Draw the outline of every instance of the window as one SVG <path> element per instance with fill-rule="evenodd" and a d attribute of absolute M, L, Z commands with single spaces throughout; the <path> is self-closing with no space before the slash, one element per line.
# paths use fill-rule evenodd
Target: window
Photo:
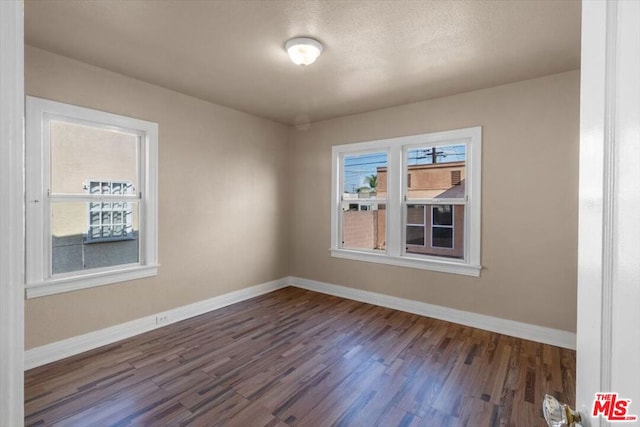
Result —
<path fill-rule="evenodd" d="M 35 297 L 150 276 L 157 274 L 157 124 L 131 118 L 27 96 L 27 297 Z"/>
<path fill-rule="evenodd" d="M 342 145 L 333 147 L 332 218 L 332 255 L 336 257 L 411 267 L 476 276 L 480 274 L 481 127 Z"/>

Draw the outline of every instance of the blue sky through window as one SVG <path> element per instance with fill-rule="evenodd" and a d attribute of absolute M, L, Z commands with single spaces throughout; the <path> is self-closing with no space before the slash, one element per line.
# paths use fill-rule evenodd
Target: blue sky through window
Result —
<path fill-rule="evenodd" d="M 377 174 L 377 167 L 387 167 L 387 153 L 383 152 L 352 155 L 344 156 L 344 186 L 343 191 L 349 193 L 355 193 L 360 187 L 368 187 L 366 177 Z M 436 163 L 446 163 L 466 161 L 466 147 L 463 143 L 458 145 L 442 146 L 435 147 L 436 151 Z M 408 150 L 407 154 L 409 166 L 425 164 L 431 164 L 433 156 L 432 151 L 433 147 L 421 147 L 414 149 Z"/>
<path fill-rule="evenodd" d="M 447 163 L 465 161 L 466 159 L 466 147 L 463 143 L 459 145 L 428 147 L 424 147 L 408 150 L 407 155 L 407 161 L 409 166 L 428 164 L 432 164 L 433 154 L 433 150 L 435 147 L 436 157 L 436 163 Z"/>
<path fill-rule="evenodd" d="M 344 161 L 344 192 L 351 193 L 357 192 L 358 188 L 364 187 L 368 187 L 366 176 L 377 175 L 377 167 L 387 167 L 387 152 L 380 153 L 371 153 L 345 156 Z"/>

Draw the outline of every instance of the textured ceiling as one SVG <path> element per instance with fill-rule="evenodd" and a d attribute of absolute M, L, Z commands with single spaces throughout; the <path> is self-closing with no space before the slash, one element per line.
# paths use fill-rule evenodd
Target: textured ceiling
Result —
<path fill-rule="evenodd" d="M 580 2 L 572 0 L 491 1 L 203 1 L 27 0 L 25 4 L 25 37 L 28 44 L 219 104 L 284 123 L 314 121 L 478 89 L 575 69 L 580 65 Z M 315 63 L 303 69 L 290 62 L 283 47 L 286 40 L 296 36 L 311 36 L 323 42 L 324 52 Z"/>

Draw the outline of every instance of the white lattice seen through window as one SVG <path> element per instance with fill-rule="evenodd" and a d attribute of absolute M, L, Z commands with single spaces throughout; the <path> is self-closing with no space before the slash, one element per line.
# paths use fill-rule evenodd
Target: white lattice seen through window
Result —
<path fill-rule="evenodd" d="M 103 202 L 93 202 L 89 203 L 88 212 L 88 229 L 85 238 L 85 242 L 102 242 L 131 239 L 135 239 L 133 224 L 133 208 L 129 202 L 123 199 L 117 201 Z M 135 195 L 135 189 L 132 182 L 128 181 L 92 181 L 85 186 L 87 191 L 93 195 L 109 195 L 113 196 L 128 195 Z"/>

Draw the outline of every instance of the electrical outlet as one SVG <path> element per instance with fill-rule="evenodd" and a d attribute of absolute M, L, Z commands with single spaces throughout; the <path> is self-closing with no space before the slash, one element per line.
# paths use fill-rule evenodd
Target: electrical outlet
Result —
<path fill-rule="evenodd" d="M 156 315 L 156 324 L 159 325 L 165 324 L 169 322 L 169 316 L 166 314 L 159 314 L 161 315 Z"/>

